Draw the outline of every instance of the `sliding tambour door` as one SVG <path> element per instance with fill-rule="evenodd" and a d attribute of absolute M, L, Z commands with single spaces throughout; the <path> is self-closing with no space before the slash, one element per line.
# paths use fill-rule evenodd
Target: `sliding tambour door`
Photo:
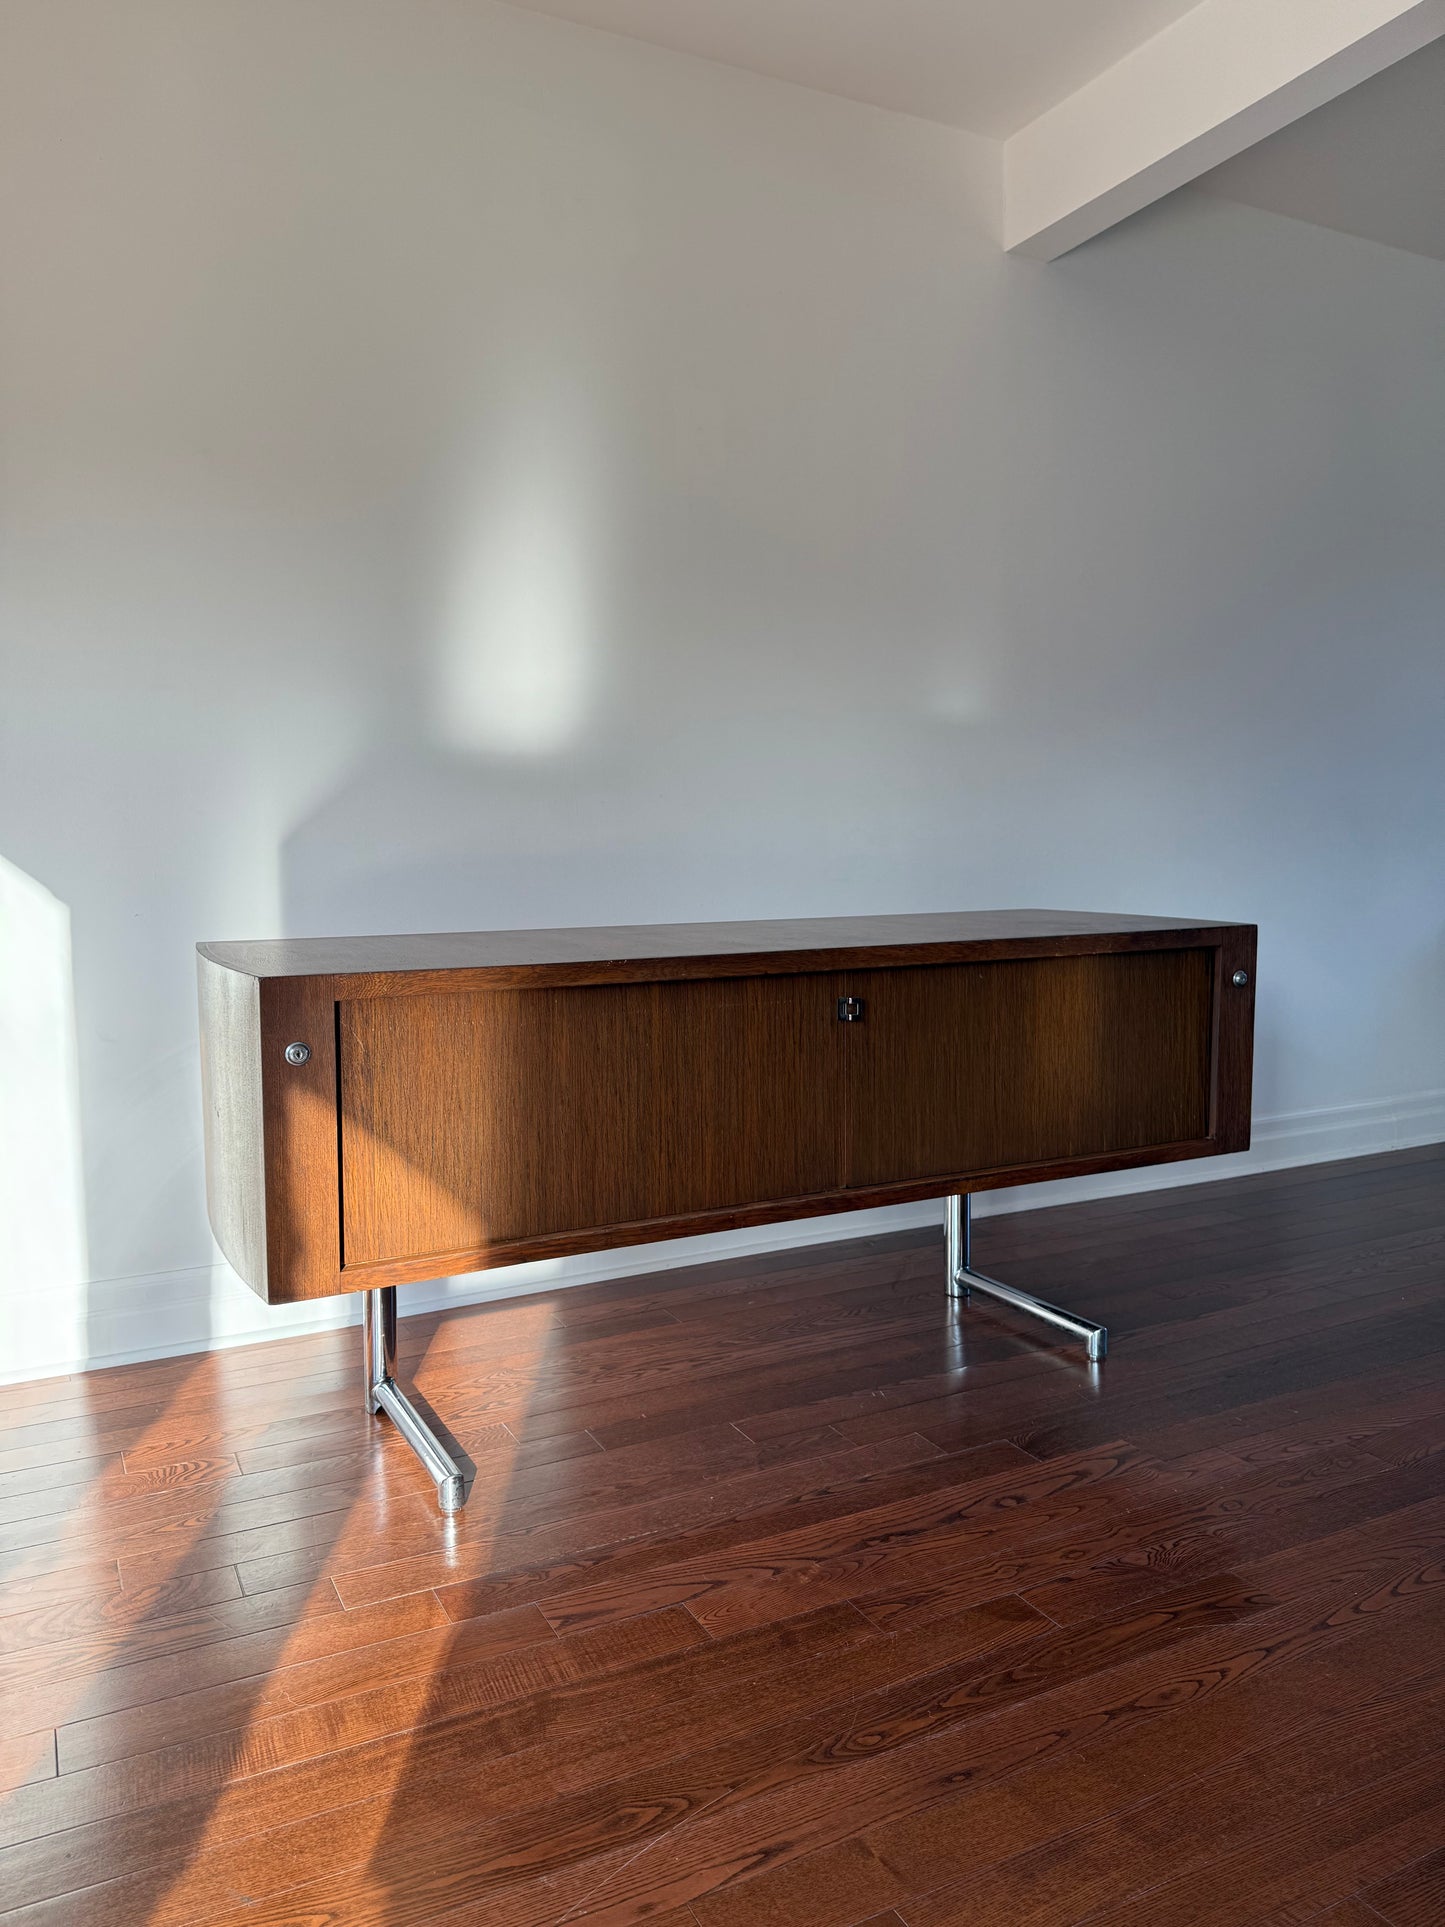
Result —
<path fill-rule="evenodd" d="M 514 990 L 357 999 L 339 1005 L 343 1246 L 346 1267 L 428 1257 L 782 1200 L 838 1189 L 841 1115 L 836 983 L 830 976 L 797 976 Z"/>
<path fill-rule="evenodd" d="M 1079 1160 L 1204 1139 L 1208 1135 L 1214 951 L 1204 948 L 848 973 L 843 989 L 863 1001 L 863 1019 L 847 1027 L 846 1184 L 859 1187 Z"/>

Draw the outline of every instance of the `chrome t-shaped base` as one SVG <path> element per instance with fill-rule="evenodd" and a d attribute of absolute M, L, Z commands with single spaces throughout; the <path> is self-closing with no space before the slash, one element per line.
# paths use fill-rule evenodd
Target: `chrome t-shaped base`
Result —
<path fill-rule="evenodd" d="M 971 1292 L 979 1292 L 1048 1323 L 1085 1343 L 1089 1361 L 1103 1360 L 1107 1351 L 1107 1327 L 1092 1323 L 1050 1303 L 972 1270 L 970 1259 L 971 1235 L 970 1197 L 954 1195 L 946 1199 L 947 1271 L 950 1295 L 967 1302 Z"/>
<path fill-rule="evenodd" d="M 439 1507 L 443 1513 L 454 1513 L 464 1507 L 473 1477 L 441 1443 L 395 1380 L 397 1305 L 395 1286 L 369 1290 L 363 1294 L 363 1320 L 366 1408 L 374 1414 L 385 1413 L 393 1421 L 436 1485 Z"/>

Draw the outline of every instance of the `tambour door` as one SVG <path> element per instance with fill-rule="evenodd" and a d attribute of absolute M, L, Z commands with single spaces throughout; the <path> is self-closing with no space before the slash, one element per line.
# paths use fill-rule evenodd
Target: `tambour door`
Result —
<path fill-rule="evenodd" d="M 848 973 L 843 990 L 863 1000 L 862 1020 L 847 1026 L 845 1184 L 853 1188 L 1114 1156 L 1151 1147 L 1204 1140 L 1209 1129 L 1214 950 L 1197 948 Z"/>
<path fill-rule="evenodd" d="M 492 1247 L 837 1191 L 842 1151 L 837 986 L 832 976 L 800 975 L 383 997 L 342 1001 L 338 1009 L 344 1267 L 486 1251 Z"/>

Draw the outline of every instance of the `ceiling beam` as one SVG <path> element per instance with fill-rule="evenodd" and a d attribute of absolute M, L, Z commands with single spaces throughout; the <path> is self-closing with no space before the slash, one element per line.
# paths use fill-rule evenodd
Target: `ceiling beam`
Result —
<path fill-rule="evenodd" d="M 1200 0 L 1200 4 L 1008 139 L 1004 145 L 1004 245 L 1010 252 L 1050 261 L 1444 34 L 1445 0 Z"/>

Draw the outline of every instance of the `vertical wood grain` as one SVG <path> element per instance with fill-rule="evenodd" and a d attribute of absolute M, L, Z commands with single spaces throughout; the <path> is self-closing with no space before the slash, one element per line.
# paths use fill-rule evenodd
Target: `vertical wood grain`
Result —
<path fill-rule="evenodd" d="M 1206 1138 L 1209 1130 L 1209 1077 L 1214 953 L 1206 948 L 1165 952 L 847 973 L 846 990 L 865 1001 L 866 1020 L 847 1028 L 847 1144 L 845 1182 L 849 1187 L 1076 1159 Z"/>
<path fill-rule="evenodd" d="M 1214 988 L 1216 1012 L 1212 1086 L 1211 1133 L 1221 1153 L 1248 1150 L 1251 1138 L 1253 1041 L 1256 987 L 1257 939 L 1255 926 L 1239 926 L 1226 932 L 1218 949 Z M 1242 969 L 1249 980 L 1244 986 L 1235 985 L 1232 977 Z"/>
<path fill-rule="evenodd" d="M 372 999 L 340 1005 L 343 1182 L 347 1263 L 470 1250 L 535 1237 L 834 1191 L 839 1180 L 840 1059 L 834 978 L 805 976 Z"/>
<path fill-rule="evenodd" d="M 336 1027 L 334 998 L 324 983 L 296 978 L 264 981 L 261 986 L 260 1017 L 267 1211 L 268 1302 L 289 1302 L 343 1291 L 337 1128 Z M 305 1065 L 293 1066 L 283 1058 L 287 1043 L 307 1043 L 311 1054 Z"/>

